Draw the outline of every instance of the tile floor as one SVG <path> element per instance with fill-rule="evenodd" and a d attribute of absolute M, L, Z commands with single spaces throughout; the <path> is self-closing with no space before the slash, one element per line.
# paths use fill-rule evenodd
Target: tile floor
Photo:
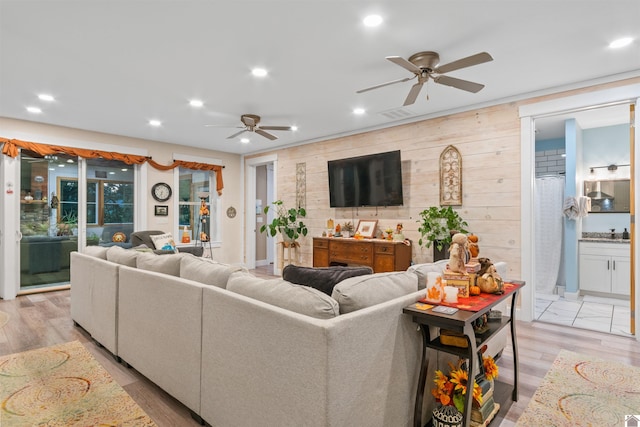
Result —
<path fill-rule="evenodd" d="M 611 333 L 617 335 L 630 336 L 630 310 L 629 301 L 589 296 L 580 297 L 576 300 L 570 300 L 554 295 L 537 295 L 536 300 L 536 320 L 551 323 L 572 326 L 579 328 Z"/>

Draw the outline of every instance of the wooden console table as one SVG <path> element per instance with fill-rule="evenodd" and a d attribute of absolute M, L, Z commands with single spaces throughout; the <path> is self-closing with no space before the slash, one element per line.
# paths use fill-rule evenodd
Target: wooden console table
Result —
<path fill-rule="evenodd" d="M 455 313 L 451 315 L 434 312 L 430 309 L 421 309 L 425 304 L 415 303 L 403 309 L 403 313 L 411 315 L 414 322 L 419 324 L 422 332 L 423 342 L 423 347 L 414 412 L 414 427 L 423 427 L 421 423 L 423 398 L 427 372 L 426 348 L 430 348 L 456 355 L 460 357 L 468 359 L 469 378 L 475 378 L 479 371 L 477 349 L 486 341 L 505 327 L 510 325 L 514 365 L 514 383 L 510 398 L 514 401 L 518 401 L 518 353 L 517 348 L 515 314 L 517 296 L 521 287 L 526 284 L 521 281 L 509 281 L 513 284 L 507 292 L 485 307 L 477 311 L 467 311 L 460 309 Z M 473 322 L 484 314 L 486 314 L 495 306 L 509 298 L 511 299 L 510 316 L 503 316 L 500 321 L 488 322 L 490 330 L 477 337 L 473 328 Z M 430 326 L 455 331 L 464 334 L 468 344 L 467 348 L 460 348 L 441 344 L 439 335 L 431 339 L 430 332 Z M 465 396 L 465 411 L 463 415 L 463 427 L 470 426 L 472 398 L 472 393 L 467 392 Z"/>
<path fill-rule="evenodd" d="M 376 274 L 380 272 L 405 271 L 411 264 L 411 247 L 402 242 L 397 242 L 379 239 L 367 239 L 359 240 L 352 238 L 335 238 L 313 237 L 313 267 L 325 267 L 343 264 L 351 265 L 370 266 Z"/>

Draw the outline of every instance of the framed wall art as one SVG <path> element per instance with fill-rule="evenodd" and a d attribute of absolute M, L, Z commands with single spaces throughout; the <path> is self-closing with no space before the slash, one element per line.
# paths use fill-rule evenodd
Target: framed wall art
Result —
<path fill-rule="evenodd" d="M 168 216 L 168 206 L 166 205 L 155 205 L 155 212 L 154 210 L 155 216 Z"/>
<path fill-rule="evenodd" d="M 358 225 L 356 231 L 361 236 L 365 238 L 372 238 L 375 236 L 377 225 L 377 220 L 359 220 Z"/>
<path fill-rule="evenodd" d="M 462 205 L 462 158 L 459 152 L 454 146 L 450 145 L 441 153 L 439 165 L 440 167 L 440 206 L 458 206 Z"/>

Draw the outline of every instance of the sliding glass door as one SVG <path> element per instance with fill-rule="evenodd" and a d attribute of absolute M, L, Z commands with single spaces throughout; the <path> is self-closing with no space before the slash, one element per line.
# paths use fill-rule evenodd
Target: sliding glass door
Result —
<path fill-rule="evenodd" d="M 78 201 L 77 187 L 60 187 L 58 183 L 71 179 L 77 180 L 78 174 L 77 159 L 64 155 L 42 156 L 35 153 L 23 150 L 20 159 L 20 208 L 19 215 L 21 240 L 20 241 L 20 287 L 21 291 L 52 285 L 68 284 L 70 279 L 70 253 L 78 248 L 78 221 L 77 212 L 66 205 L 59 202 L 63 198 L 77 205 Z"/>

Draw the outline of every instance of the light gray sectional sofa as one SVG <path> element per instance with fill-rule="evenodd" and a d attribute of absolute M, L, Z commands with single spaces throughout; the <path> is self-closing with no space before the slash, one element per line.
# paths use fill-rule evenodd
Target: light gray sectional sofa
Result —
<path fill-rule="evenodd" d="M 331 297 L 318 290 L 277 279 L 267 280 L 254 277 L 242 268 L 220 264 L 188 254 L 158 255 L 113 247 L 106 250 L 94 249 L 92 254 L 74 252 L 71 256 L 71 294 L 72 318 L 117 357 L 137 370 L 188 407 L 194 414 L 213 426 L 411 426 L 421 351 L 421 335 L 410 317 L 402 314 L 402 308 L 418 300 L 424 292 L 418 292 L 418 276 L 412 272 L 383 273 L 349 278 L 337 284 Z"/>
<path fill-rule="evenodd" d="M 411 267 L 411 271 L 373 274 L 348 278 L 338 283 L 330 296 L 318 290 L 279 279 L 256 278 L 241 267 L 225 265 L 188 254 L 158 255 L 115 247 L 109 248 L 87 248 L 92 254 L 74 252 L 71 256 L 71 311 L 73 320 L 115 356 L 134 368 L 188 407 L 196 418 L 215 427 L 249 426 L 408 426 L 412 425 L 422 343 L 421 334 L 409 316 L 402 314 L 402 308 L 424 296 L 424 274 L 439 265 L 428 264 Z"/>

